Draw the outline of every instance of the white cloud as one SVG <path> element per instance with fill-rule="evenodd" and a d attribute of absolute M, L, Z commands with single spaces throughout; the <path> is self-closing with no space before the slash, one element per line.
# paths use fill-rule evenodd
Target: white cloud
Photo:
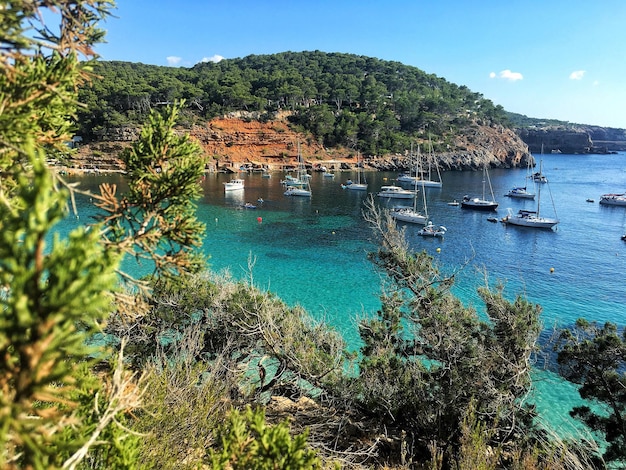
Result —
<path fill-rule="evenodd" d="M 586 71 L 584 70 L 578 70 L 580 71 L 575 71 L 570 74 L 569 77 L 572 80 L 581 80 L 583 77 Z"/>
<path fill-rule="evenodd" d="M 174 56 L 169 56 L 166 58 L 168 65 L 173 66 L 178 65 L 181 61 L 182 60 L 180 57 Z"/>
<path fill-rule="evenodd" d="M 205 57 L 200 61 L 204 63 L 209 62 L 217 63 L 224 59 L 224 57 L 217 54 L 210 57 Z"/>
<path fill-rule="evenodd" d="M 523 75 L 521 73 L 517 72 L 512 72 L 511 70 L 507 69 L 502 71 L 497 74 L 494 71 L 489 74 L 490 78 L 500 78 L 512 81 L 522 80 L 523 79 Z"/>

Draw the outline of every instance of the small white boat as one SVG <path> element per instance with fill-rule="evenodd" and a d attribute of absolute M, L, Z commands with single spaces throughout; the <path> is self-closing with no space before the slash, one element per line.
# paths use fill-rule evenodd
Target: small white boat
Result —
<path fill-rule="evenodd" d="M 311 197 L 312 193 L 309 181 L 310 180 L 303 175 L 307 175 L 304 165 L 304 160 L 303 162 L 299 141 L 298 144 L 298 178 L 287 177 L 288 182 L 286 183 L 287 187 L 286 191 L 284 193 L 285 196 L 290 196 Z M 293 183 L 298 182 L 298 185 Z"/>
<path fill-rule="evenodd" d="M 362 173 L 363 173 L 360 163 L 360 153 L 357 156 L 357 183 L 348 180 L 344 186 L 344 190 L 345 189 L 360 191 L 366 191 L 368 187 L 365 177 Z"/>
<path fill-rule="evenodd" d="M 335 176 L 335 174 L 331 172 L 324 172 L 323 175 L 323 177 L 328 178 L 334 178 Z"/>
<path fill-rule="evenodd" d="M 419 236 L 436 237 L 443 237 L 447 230 L 444 226 L 435 227 L 432 222 L 428 222 L 428 223 L 425 227 L 418 231 Z"/>
<path fill-rule="evenodd" d="M 447 205 L 452 206 L 459 206 L 459 202 L 455 200 L 448 202 Z"/>
<path fill-rule="evenodd" d="M 311 190 L 305 188 L 301 188 L 293 186 L 289 186 L 285 192 L 284 193 L 285 196 L 292 196 L 311 197 L 312 193 Z"/>
<path fill-rule="evenodd" d="M 388 185 L 386 186 L 382 186 L 380 191 L 377 194 L 377 196 L 386 198 L 405 199 L 410 199 L 416 197 L 416 191 L 412 190 L 408 190 L 398 186 L 392 185 Z"/>
<path fill-rule="evenodd" d="M 240 179 L 236 178 L 238 179 L 232 179 L 228 182 L 224 183 L 224 187 L 225 191 L 230 191 L 243 190 L 244 188 L 244 179 Z"/>
<path fill-rule="evenodd" d="M 526 187 L 513 187 L 505 196 L 509 197 L 521 199 L 533 199 L 535 198 L 535 194 L 528 191 Z"/>
<path fill-rule="evenodd" d="M 262 173 L 262 177 L 265 178 L 271 178 L 271 173 L 263 171 L 265 172 Z"/>
<path fill-rule="evenodd" d="M 606 194 L 602 195 L 599 201 L 600 204 L 607 205 L 622 206 L 626 206 L 626 193 L 622 193 L 620 194 Z"/>

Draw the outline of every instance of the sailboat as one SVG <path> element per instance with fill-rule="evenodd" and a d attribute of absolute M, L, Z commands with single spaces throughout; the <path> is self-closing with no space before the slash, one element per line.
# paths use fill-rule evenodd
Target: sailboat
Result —
<path fill-rule="evenodd" d="M 442 187 L 442 181 L 441 176 L 438 165 L 434 160 L 432 144 L 429 137 L 429 146 L 428 167 L 428 171 L 427 178 L 421 177 L 417 180 L 416 184 L 420 185 L 424 187 Z M 432 180 L 432 167 L 434 163 L 437 174 L 437 180 Z"/>
<path fill-rule="evenodd" d="M 495 211 L 498 206 L 498 201 L 496 203 L 486 165 L 483 168 L 482 193 L 482 198 L 475 197 L 470 199 L 467 195 L 463 197 L 461 204 L 462 208 L 466 208 L 471 209 L 485 211 Z M 486 183 L 488 183 L 491 195 L 491 200 L 485 200 Z"/>
<path fill-rule="evenodd" d="M 548 218 L 540 216 L 541 194 L 541 185 L 539 183 L 537 193 L 537 201 L 536 210 L 532 211 L 523 209 L 518 211 L 518 214 L 513 215 L 509 208 L 509 214 L 502 219 L 502 223 L 535 228 L 551 229 L 559 223 L 558 218 Z"/>
<path fill-rule="evenodd" d="M 350 182 L 342 186 L 350 190 L 367 191 L 368 185 L 365 179 L 364 175 L 362 175 L 363 170 L 360 163 L 360 154 L 357 154 L 357 182 Z"/>
<path fill-rule="evenodd" d="M 425 187 L 442 187 L 442 183 L 440 171 L 438 165 L 434 161 L 432 145 L 429 138 L 429 145 L 430 147 L 428 159 L 428 171 L 427 176 L 421 172 L 417 173 L 413 176 L 404 174 L 398 176 L 397 181 L 411 184 L 416 187 L 420 186 Z M 437 174 L 437 180 L 432 180 L 432 167 L 434 163 Z M 417 160 L 421 158 L 420 156 L 419 145 L 418 147 Z M 413 154 L 413 150 L 411 146 L 411 157 Z"/>
<path fill-rule="evenodd" d="M 506 196 L 514 198 L 523 199 L 534 199 L 536 195 L 532 192 L 529 192 L 527 187 L 526 180 L 531 179 L 530 171 L 530 167 L 531 161 L 529 157 L 527 168 L 527 174 L 525 180 L 524 186 L 520 186 L 512 188 L 506 195 Z"/>
<path fill-rule="evenodd" d="M 422 191 L 425 214 L 423 214 L 417 210 L 417 194 L 411 191 L 413 199 L 413 208 L 400 206 L 392 208 L 390 212 L 391 217 L 404 222 L 420 224 L 426 224 L 428 220 L 426 201 L 424 188 L 422 186 Z M 419 174 L 419 158 L 416 161 L 416 174 Z M 418 147 L 418 156 L 419 154 L 419 145 Z"/>
<path fill-rule="evenodd" d="M 533 173 L 532 178 L 534 182 L 541 183 L 547 183 L 548 181 L 547 177 L 543 174 L 542 169 L 543 160 L 541 157 L 540 162 L 540 168 L 538 172 Z M 542 142 L 541 151 L 541 155 L 543 155 L 543 152 L 544 148 L 543 144 Z"/>
<path fill-rule="evenodd" d="M 301 182 L 301 186 L 289 185 L 287 189 L 283 194 L 287 196 L 292 196 L 311 197 L 312 194 L 308 178 L 305 177 L 306 172 L 300 148 L 300 145 L 298 141 L 298 169 L 297 180 Z"/>

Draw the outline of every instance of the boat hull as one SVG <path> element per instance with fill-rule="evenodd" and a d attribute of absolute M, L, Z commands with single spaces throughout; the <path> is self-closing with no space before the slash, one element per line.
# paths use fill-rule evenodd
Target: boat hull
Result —
<path fill-rule="evenodd" d="M 357 183 L 353 183 L 346 186 L 345 187 L 350 190 L 359 191 L 366 191 L 368 187 L 368 185 L 366 184 Z"/>
<path fill-rule="evenodd" d="M 420 224 L 424 225 L 427 221 L 427 217 L 421 214 L 410 209 L 398 209 L 396 210 L 391 210 L 390 213 L 391 217 L 397 220 L 404 222 L 411 223 Z"/>
<path fill-rule="evenodd" d="M 292 196 L 307 197 L 311 197 L 312 194 L 310 190 L 303 189 L 294 187 L 292 187 L 283 193 L 286 196 Z"/>
<path fill-rule="evenodd" d="M 538 217 L 531 217 L 511 216 L 504 219 L 503 218 L 503 222 L 507 224 L 519 226 L 536 228 L 547 229 L 551 229 L 558 224 L 558 220 L 554 219 Z"/>
<path fill-rule="evenodd" d="M 232 191 L 243 190 L 244 188 L 244 181 L 242 180 L 232 180 L 229 182 L 224 183 L 224 190 L 227 191 Z"/>
<path fill-rule="evenodd" d="M 626 195 L 622 194 L 616 195 L 610 194 L 612 195 L 605 195 L 601 196 L 599 203 L 603 205 L 622 206 L 626 206 Z"/>
<path fill-rule="evenodd" d="M 498 203 L 493 201 L 489 201 L 474 199 L 461 202 L 461 207 L 467 209 L 482 211 L 497 211 Z"/>

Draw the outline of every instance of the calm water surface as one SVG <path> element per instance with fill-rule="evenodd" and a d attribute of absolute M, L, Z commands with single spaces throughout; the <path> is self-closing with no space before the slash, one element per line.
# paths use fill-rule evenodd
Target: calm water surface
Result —
<path fill-rule="evenodd" d="M 626 192 L 626 152 L 612 155 L 538 155 L 550 183 L 541 187 L 541 213 L 548 217 L 554 216 L 553 202 L 560 222 L 555 231 L 538 230 L 490 222 L 486 219 L 494 213 L 481 213 L 448 205 L 449 201 L 482 195 L 482 172 L 448 172 L 442 174 L 443 188 L 426 188 L 429 214 L 434 223 L 449 228 L 444 240 L 417 236 L 420 226 L 407 225 L 407 237 L 414 250 L 425 250 L 436 258 L 444 270 L 452 271 L 465 264 L 454 291 L 466 304 L 483 309 L 475 289 L 484 283 L 483 269 L 489 274 L 489 283 L 504 282 L 509 298 L 520 292 L 543 307 L 543 321 L 547 332 L 555 325 L 570 325 L 579 317 L 624 325 L 626 313 L 626 284 L 623 279 L 626 263 L 626 243 L 619 238 L 626 232 L 626 207 L 604 207 L 598 203 L 601 193 Z M 208 225 L 204 247 L 213 270 L 228 269 L 236 278 L 249 277 L 249 259 L 254 261 L 253 280 L 258 287 L 274 292 L 289 304 L 300 304 L 313 314 L 338 328 L 352 347 L 358 347 L 356 318 L 374 313 L 379 306 L 380 278 L 366 258 L 367 253 L 374 250 L 370 231 L 362 216 L 363 203 L 369 193 L 375 193 L 381 185 L 393 183 L 398 173 L 366 173 L 369 189 L 367 193 L 342 189 L 341 183 L 357 174 L 343 171 L 331 179 L 314 172 L 311 182 L 312 198 L 286 197 L 280 184 L 283 173 L 273 173 L 271 178 L 263 178 L 261 174 L 244 175 L 245 191 L 225 195 L 222 184 L 234 176 L 223 174 L 208 174 L 203 183 L 204 195 L 199 204 L 199 217 Z M 537 372 L 537 404 L 553 425 L 571 427 L 566 411 L 578 400 L 575 389 L 548 372 Z M 515 200 L 504 196 L 510 188 L 524 184 L 526 169 L 490 170 L 490 177 L 495 198 L 500 203 L 496 216 L 503 217 L 510 209 L 535 209 L 536 201 Z M 119 176 L 88 175 L 80 178 L 84 186 L 93 187 L 100 182 L 114 180 L 124 186 Z M 256 210 L 242 209 L 244 202 L 256 202 L 260 197 L 263 201 Z M 68 221 L 67 229 L 77 223 L 76 219 Z M 397 202 L 409 205 L 411 201 Z"/>

